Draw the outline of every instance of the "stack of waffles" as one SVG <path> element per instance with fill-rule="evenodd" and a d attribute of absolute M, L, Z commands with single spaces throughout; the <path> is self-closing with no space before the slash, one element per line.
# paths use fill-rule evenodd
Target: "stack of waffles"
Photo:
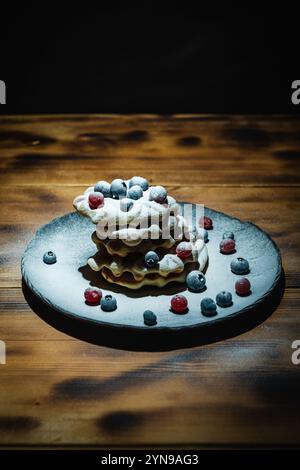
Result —
<path fill-rule="evenodd" d="M 141 193 L 137 195 L 129 190 L 121 195 L 112 189 L 117 185 L 112 182 L 110 191 L 97 197 L 99 184 L 89 188 L 81 195 L 74 199 L 74 207 L 83 215 L 88 217 L 96 225 L 96 229 L 92 236 L 97 250 L 94 256 L 87 261 L 92 270 L 96 271 L 109 282 L 131 289 L 138 289 L 146 285 L 162 287 L 171 282 L 185 282 L 186 276 L 191 270 L 198 269 L 202 271 L 207 263 L 208 255 L 206 246 L 200 232 L 190 229 L 185 219 L 180 213 L 180 207 L 172 197 L 167 195 L 163 198 L 156 197 L 161 193 L 159 187 L 149 186 L 144 184 Z M 185 241 L 189 248 L 188 256 L 179 257 L 177 247 Z M 158 255 L 156 263 L 150 266 L 145 261 L 145 256 L 150 252 L 154 252 Z M 121 182 L 128 189 L 132 186 L 130 180 Z M 130 199 L 131 193 L 136 198 Z"/>

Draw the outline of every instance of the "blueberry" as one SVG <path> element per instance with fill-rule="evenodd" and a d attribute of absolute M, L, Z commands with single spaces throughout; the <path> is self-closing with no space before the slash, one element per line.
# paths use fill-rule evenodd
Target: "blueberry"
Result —
<path fill-rule="evenodd" d="M 111 295 L 107 295 L 101 298 L 101 306 L 102 310 L 107 311 L 112 311 L 116 309 L 117 307 L 117 302 L 115 297 Z"/>
<path fill-rule="evenodd" d="M 137 185 L 141 187 L 143 191 L 146 191 L 148 189 L 149 185 L 148 181 L 145 178 L 137 176 L 135 176 L 131 178 L 129 182 L 129 188 L 131 188 L 133 186 Z"/>
<path fill-rule="evenodd" d="M 232 294 L 229 292 L 225 291 L 221 291 L 216 297 L 216 300 L 217 304 L 221 307 L 228 307 L 232 305 Z"/>
<path fill-rule="evenodd" d="M 205 276 L 199 271 L 198 270 L 194 270 L 189 273 L 186 278 L 186 283 L 188 287 L 191 291 L 198 292 L 202 291 L 204 289 L 206 282 Z"/>
<path fill-rule="evenodd" d="M 131 199 L 125 198 L 124 198 L 120 200 L 120 207 L 121 211 L 126 212 L 128 212 L 133 207 L 134 203 Z"/>
<path fill-rule="evenodd" d="M 196 238 L 200 238 L 204 240 L 205 243 L 207 243 L 209 239 L 208 235 L 208 231 L 205 229 L 201 227 L 197 227 L 195 224 L 192 229 L 192 232 Z"/>
<path fill-rule="evenodd" d="M 201 238 L 203 238 L 205 243 L 207 243 L 209 239 L 208 232 L 206 229 L 202 229 L 203 233 L 203 237 Z"/>
<path fill-rule="evenodd" d="M 149 198 L 151 202 L 152 200 L 158 203 L 163 203 L 166 201 L 167 197 L 167 192 L 165 188 L 161 186 L 154 186 L 150 188 L 150 193 Z"/>
<path fill-rule="evenodd" d="M 230 239 L 234 240 L 235 238 L 234 233 L 229 231 L 228 232 L 224 232 L 222 238 L 225 239 Z"/>
<path fill-rule="evenodd" d="M 234 274 L 243 275 L 249 273 L 249 264 L 247 260 L 239 257 L 240 258 L 233 259 L 230 265 L 231 269 L 231 270 Z"/>
<path fill-rule="evenodd" d="M 57 259 L 57 258 L 54 252 L 50 251 L 49 251 L 45 253 L 44 252 L 43 259 L 44 263 L 48 264 L 52 264 L 56 263 Z"/>
<path fill-rule="evenodd" d="M 201 311 L 204 316 L 211 317 L 216 315 L 217 313 L 217 308 L 216 304 L 213 299 L 209 298 L 203 298 L 201 301 Z"/>
<path fill-rule="evenodd" d="M 94 192 L 100 192 L 102 193 L 104 197 L 111 197 L 111 186 L 108 182 L 104 181 L 100 181 L 98 182 L 97 182 L 94 188 Z"/>
<path fill-rule="evenodd" d="M 132 199 L 136 200 L 140 199 L 143 195 L 143 191 L 141 187 L 137 185 L 134 185 L 129 189 L 127 193 L 127 197 Z"/>
<path fill-rule="evenodd" d="M 126 196 L 127 191 L 127 187 L 125 181 L 120 179 L 116 179 L 112 181 L 111 186 L 111 192 L 114 198 L 117 199 L 121 198 Z"/>
<path fill-rule="evenodd" d="M 150 310 L 146 310 L 145 312 L 144 310 L 143 316 L 145 325 L 150 326 L 156 325 L 157 323 L 157 318 L 155 314 L 151 311 Z"/>
<path fill-rule="evenodd" d="M 157 265 L 159 261 L 159 257 L 156 252 L 152 251 L 148 251 L 150 252 L 147 252 L 144 259 L 145 263 L 145 264 L 148 268 L 152 268 L 156 266 Z"/>

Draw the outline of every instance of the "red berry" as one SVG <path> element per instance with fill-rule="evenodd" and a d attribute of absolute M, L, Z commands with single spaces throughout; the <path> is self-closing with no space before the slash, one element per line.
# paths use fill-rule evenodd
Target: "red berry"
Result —
<path fill-rule="evenodd" d="M 208 230 L 213 228 L 213 223 L 212 219 L 206 216 L 202 216 L 204 217 L 200 217 L 199 222 L 199 226 L 207 230 Z"/>
<path fill-rule="evenodd" d="M 220 243 L 219 248 L 220 246 L 220 252 L 224 254 L 229 254 L 234 252 L 235 250 L 235 242 L 233 239 L 227 238 L 229 239 L 223 239 Z"/>
<path fill-rule="evenodd" d="M 236 280 L 235 287 L 236 293 L 241 296 L 245 296 L 249 294 L 250 293 L 251 285 L 248 279 L 246 278 L 240 278 L 237 282 Z"/>
<path fill-rule="evenodd" d="M 100 289 L 92 288 L 87 288 L 84 293 L 84 295 L 85 299 L 88 304 L 99 305 L 102 297 L 102 293 Z"/>
<path fill-rule="evenodd" d="M 172 310 L 176 313 L 185 313 L 187 309 L 188 303 L 188 302 L 185 296 L 177 294 L 171 300 L 171 306 Z"/>
<path fill-rule="evenodd" d="M 191 243 L 183 241 L 178 244 L 176 248 L 176 253 L 179 258 L 183 259 L 187 258 L 191 255 L 192 251 L 192 247 Z"/>
<path fill-rule="evenodd" d="M 100 192 L 91 192 L 89 195 L 89 205 L 91 209 L 96 209 L 104 206 L 104 197 L 102 193 Z"/>

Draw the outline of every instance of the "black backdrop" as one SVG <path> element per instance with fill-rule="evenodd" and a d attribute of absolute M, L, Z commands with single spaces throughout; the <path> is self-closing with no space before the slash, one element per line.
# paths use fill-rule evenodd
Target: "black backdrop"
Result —
<path fill-rule="evenodd" d="M 185 112 L 250 113 L 299 112 L 300 107 L 291 103 L 291 82 L 300 77 L 297 39 L 300 21 L 292 5 L 260 7 L 256 5 L 239 7 L 227 3 L 221 8 L 215 1 L 208 6 L 203 2 L 198 2 L 198 7 L 188 6 L 177 8 L 162 9 L 147 2 L 138 7 L 131 4 L 125 6 L 97 7 L 82 3 L 80 7 L 60 7 L 39 2 L 39 9 L 16 4 L 1 17 L 1 57 L 0 79 L 6 81 L 7 93 L 7 104 L 0 107 L 0 113 L 12 113 L 151 112 L 164 113 Z"/>

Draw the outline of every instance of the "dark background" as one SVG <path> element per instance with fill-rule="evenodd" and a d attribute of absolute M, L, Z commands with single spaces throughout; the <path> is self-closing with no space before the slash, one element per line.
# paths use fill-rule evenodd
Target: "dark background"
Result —
<path fill-rule="evenodd" d="M 165 9 L 145 3 L 140 6 L 115 6 L 102 8 L 84 4 L 79 7 L 62 8 L 51 4 L 39 3 L 39 8 L 15 5 L 1 17 L 1 59 L 0 78 L 7 83 L 7 105 L 0 107 L 0 113 L 72 113 L 95 112 L 115 113 L 150 112 L 169 114 L 175 112 L 260 113 L 298 113 L 300 108 L 291 103 L 291 84 L 294 79 L 300 79 L 298 43 L 299 17 L 291 4 L 285 3 L 285 7 L 272 5 L 265 9 L 260 6 L 242 7 L 228 3 L 222 7 L 215 3 L 209 5 L 200 1 L 198 8 L 191 6 Z"/>

